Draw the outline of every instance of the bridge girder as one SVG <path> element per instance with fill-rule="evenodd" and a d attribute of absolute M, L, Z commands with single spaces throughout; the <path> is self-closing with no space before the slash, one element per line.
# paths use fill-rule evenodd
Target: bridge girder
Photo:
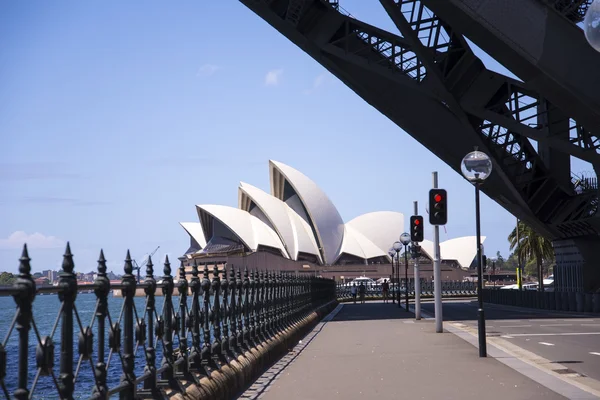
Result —
<path fill-rule="evenodd" d="M 366 101 L 385 115 L 458 172 L 462 157 L 476 145 L 488 152 L 492 158 L 497 172 L 483 188 L 484 192 L 513 214 L 527 222 L 549 238 L 565 238 L 600 233 L 600 219 L 595 215 L 598 205 L 598 192 L 575 194 L 570 181 L 553 174 L 528 139 L 591 162 L 600 165 L 600 140 L 568 113 L 530 85 L 488 70 L 474 54 L 462 34 L 436 15 L 425 4 L 436 0 L 380 0 L 401 34 L 396 35 L 363 22 L 341 12 L 335 1 L 313 0 L 239 0 L 331 72 Z"/>

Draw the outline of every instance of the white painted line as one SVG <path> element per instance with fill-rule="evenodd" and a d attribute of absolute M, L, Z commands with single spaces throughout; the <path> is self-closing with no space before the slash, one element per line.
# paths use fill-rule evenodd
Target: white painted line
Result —
<path fill-rule="evenodd" d="M 547 327 L 564 326 L 571 326 L 574 324 L 547 324 L 545 325 L 538 325 L 541 327 Z"/>
<path fill-rule="evenodd" d="M 498 326 L 498 328 L 515 328 L 528 327 L 532 327 L 532 325 L 509 325 L 507 326 Z"/>
<path fill-rule="evenodd" d="M 505 338 L 507 338 L 512 339 L 513 337 L 514 336 L 507 335 L 503 335 L 500 337 Z"/>
<path fill-rule="evenodd" d="M 554 344 L 546 342 L 540 342 L 538 343 L 544 345 L 549 346 L 554 346 Z"/>
<path fill-rule="evenodd" d="M 591 352 L 588 354 L 596 355 L 600 356 L 600 353 L 598 352 Z"/>
<path fill-rule="evenodd" d="M 407 321 L 403 321 L 403 323 L 410 324 L 414 324 L 415 322 L 411 320 Z"/>
<path fill-rule="evenodd" d="M 511 336 L 520 336 L 518 337 L 525 336 L 566 336 L 587 335 L 600 335 L 600 332 L 573 332 L 569 333 L 543 333 L 521 334 L 511 334 Z"/>

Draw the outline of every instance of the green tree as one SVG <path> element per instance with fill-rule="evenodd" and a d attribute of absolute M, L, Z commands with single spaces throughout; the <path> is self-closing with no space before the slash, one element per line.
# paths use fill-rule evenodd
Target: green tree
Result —
<path fill-rule="evenodd" d="M 9 285 L 13 284 L 16 280 L 17 276 L 11 273 L 7 272 L 1 272 L 0 275 L 0 285 Z"/>
<path fill-rule="evenodd" d="M 499 250 L 498 252 L 497 250 L 495 264 L 496 262 L 496 268 L 499 270 L 503 270 L 504 268 L 505 261 L 503 257 L 500 252 Z"/>
<path fill-rule="evenodd" d="M 544 262 L 553 260 L 554 256 L 553 248 L 550 240 L 540 235 L 522 221 L 519 221 L 518 225 L 519 233 L 519 239 L 517 243 L 516 226 L 508 237 L 510 245 L 510 249 L 515 251 L 526 264 L 534 260 L 536 268 L 539 282 L 538 290 L 543 291 Z"/>

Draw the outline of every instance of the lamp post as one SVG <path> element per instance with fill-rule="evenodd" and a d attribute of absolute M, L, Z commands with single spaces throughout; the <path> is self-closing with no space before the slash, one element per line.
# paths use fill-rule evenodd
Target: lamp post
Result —
<path fill-rule="evenodd" d="M 461 164 L 461 172 L 465 178 L 475 185 L 476 229 L 477 260 L 478 276 L 477 284 L 478 290 L 478 328 L 479 350 L 479 357 L 487 357 L 484 309 L 483 308 L 483 298 L 482 287 L 483 275 L 482 254 L 480 228 L 480 211 L 479 188 L 492 172 L 492 162 L 488 155 L 479 151 L 475 147 L 475 151 L 471 152 L 464 157 Z"/>
<path fill-rule="evenodd" d="M 408 267 L 407 248 L 411 241 L 411 235 L 407 233 L 403 233 L 400 237 L 400 242 L 404 245 L 405 263 L 405 296 L 406 310 L 408 313 L 409 309 L 409 305 L 408 284 Z"/>
<path fill-rule="evenodd" d="M 586 39 L 592 48 L 593 48 L 600 53 L 600 0 L 594 0 L 588 8 L 583 22 L 583 28 Z"/>
<path fill-rule="evenodd" d="M 391 258 L 392 262 L 392 273 L 390 279 L 390 287 L 393 288 L 393 280 L 395 277 L 394 258 L 395 256 L 396 258 L 396 253 L 393 247 L 388 250 L 388 254 Z M 395 295 L 392 294 L 393 305 L 394 303 L 395 305 Z"/>
<path fill-rule="evenodd" d="M 401 306 L 400 293 L 400 278 L 399 267 L 400 269 L 399 252 L 401 251 L 402 247 L 402 243 L 398 241 L 397 241 L 393 243 L 393 249 L 396 253 L 397 265 L 396 271 L 397 275 L 397 282 L 398 286 L 397 291 L 396 297 L 397 296 L 398 307 L 400 308 Z"/>

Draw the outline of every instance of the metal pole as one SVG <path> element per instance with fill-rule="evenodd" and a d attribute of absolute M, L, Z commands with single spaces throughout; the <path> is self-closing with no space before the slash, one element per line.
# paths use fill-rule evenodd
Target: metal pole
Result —
<path fill-rule="evenodd" d="M 420 321 L 421 317 L 421 312 L 420 295 L 421 290 L 419 264 L 419 259 L 418 255 L 415 259 L 414 270 L 415 304 L 415 319 Z M 418 202 L 414 200 L 414 215 L 418 215 Z"/>
<path fill-rule="evenodd" d="M 518 290 L 522 290 L 522 281 L 521 276 L 522 278 L 521 264 L 519 248 L 519 220 L 517 217 L 516 234 L 516 246 L 515 250 L 517 251 L 517 280 Z"/>
<path fill-rule="evenodd" d="M 392 255 L 392 273 L 390 281 L 390 285 L 393 290 L 394 285 L 395 273 L 395 269 L 394 265 L 395 265 L 394 257 Z M 391 295 L 393 303 L 394 305 L 396 302 L 396 297 L 395 293 L 392 293 Z"/>
<path fill-rule="evenodd" d="M 486 343 L 485 322 L 483 304 L 482 281 L 483 280 L 481 244 L 480 231 L 480 211 L 479 190 L 479 186 L 476 182 L 475 186 L 476 200 L 476 231 L 478 278 L 477 286 L 478 290 L 478 328 L 479 350 L 479 357 L 487 357 Z"/>
<path fill-rule="evenodd" d="M 408 263 L 407 250 L 408 246 L 406 244 L 405 246 L 405 297 L 406 311 L 409 312 L 409 304 L 408 285 Z"/>
<path fill-rule="evenodd" d="M 399 309 L 401 306 L 400 287 L 400 275 L 399 271 L 400 267 L 399 255 L 399 251 L 396 251 L 396 261 L 397 259 L 396 269 L 397 290 L 396 294 L 398 307 Z"/>
<path fill-rule="evenodd" d="M 434 304 L 435 313 L 436 333 L 442 333 L 443 331 L 442 301 L 441 294 L 441 262 L 439 238 L 439 226 L 435 225 L 434 228 L 434 295 L 435 306 Z M 433 187 L 434 189 L 438 188 L 437 172 L 433 172 Z"/>

